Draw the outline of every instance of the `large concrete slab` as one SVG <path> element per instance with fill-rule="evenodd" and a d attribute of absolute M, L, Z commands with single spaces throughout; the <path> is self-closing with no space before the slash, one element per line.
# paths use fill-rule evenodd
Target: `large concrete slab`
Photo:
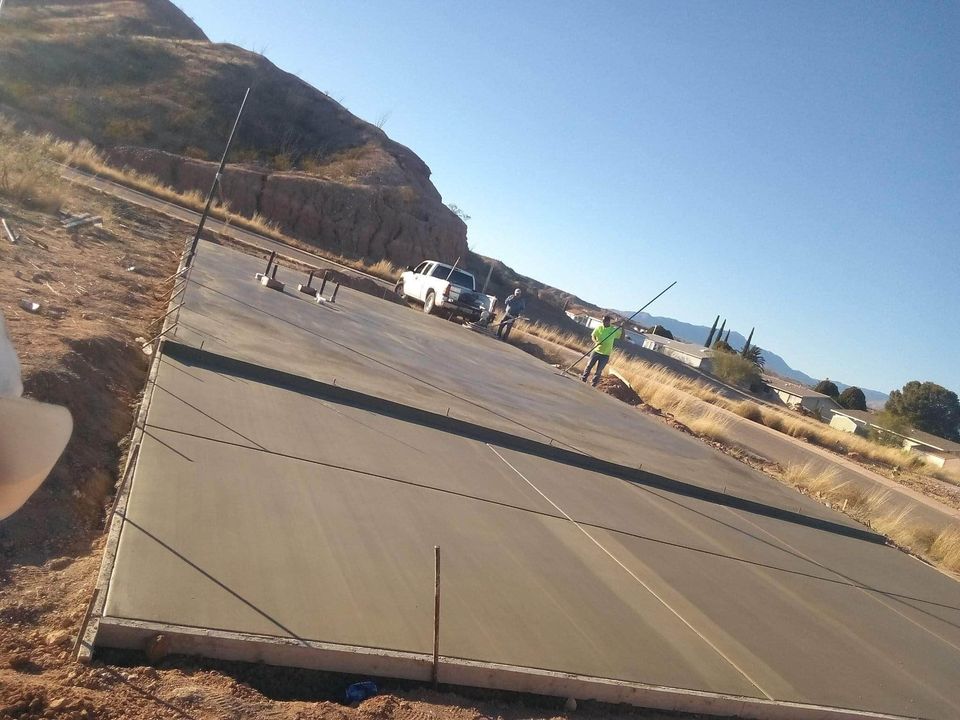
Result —
<path fill-rule="evenodd" d="M 443 548 L 442 655 L 462 669 L 483 663 L 485 684 L 497 685 L 495 666 L 558 684 L 563 677 L 691 690 L 690 697 L 773 700 L 936 719 L 960 716 L 960 592 L 954 580 L 891 548 L 849 520 L 693 440 L 565 377 L 516 349 L 423 314 L 343 289 L 333 307 L 256 286 L 259 261 L 204 243 L 192 276 L 175 341 L 159 361 L 137 467 L 125 504 L 101 624 L 101 641 L 119 645 L 153 627 L 180 634 L 202 651 L 218 652 L 197 637 L 244 639 L 299 645 L 298 665 L 320 644 L 425 657 L 432 651 L 433 545 Z M 813 717 L 791 707 L 777 716 L 768 703 L 752 710 L 754 717 Z"/>

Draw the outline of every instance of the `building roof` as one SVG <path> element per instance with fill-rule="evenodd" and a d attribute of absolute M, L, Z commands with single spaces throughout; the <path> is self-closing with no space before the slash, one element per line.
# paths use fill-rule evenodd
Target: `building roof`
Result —
<path fill-rule="evenodd" d="M 765 375 L 764 380 L 772 388 L 786 392 L 799 397 L 823 398 L 835 403 L 835 400 L 830 396 L 817 392 L 810 388 L 805 386 L 785 381 L 781 379 Z"/>
<path fill-rule="evenodd" d="M 679 352 L 696 357 L 707 358 L 713 356 L 713 350 L 700 345 L 670 339 L 662 336 L 651 333 L 644 333 L 642 339 L 651 341 Z"/>
<path fill-rule="evenodd" d="M 917 430 L 912 430 L 905 435 L 911 440 L 915 440 L 925 445 L 940 451 L 950 453 L 960 453 L 960 444 L 940 437 L 932 434 Z"/>
<path fill-rule="evenodd" d="M 929 433 L 914 429 L 909 429 L 901 433 L 886 429 L 877 424 L 877 414 L 865 411 L 842 409 L 832 409 L 831 412 L 836 415 L 843 415 L 871 425 L 903 438 L 946 453 L 960 453 L 960 443 L 954 442 Z"/>
<path fill-rule="evenodd" d="M 876 414 L 868 411 L 864 411 L 841 408 L 830 409 L 832 413 L 846 416 L 852 419 L 857 420 L 871 424 L 873 424 L 876 419 Z"/>

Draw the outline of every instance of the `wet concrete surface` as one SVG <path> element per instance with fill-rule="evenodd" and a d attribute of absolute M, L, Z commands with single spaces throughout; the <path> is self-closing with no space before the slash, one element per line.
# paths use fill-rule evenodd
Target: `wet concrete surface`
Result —
<path fill-rule="evenodd" d="M 262 262 L 204 242 L 193 275 L 173 347 L 160 366 L 105 607 L 109 617 L 425 653 L 432 650 L 433 545 L 443 549 L 442 655 L 675 687 L 943 719 L 960 716 L 960 589 L 956 582 L 900 552 L 876 542 L 856 524 L 693 439 L 567 377 L 512 347 L 422 313 L 342 288 L 334 307 L 259 287 L 253 279 Z M 281 268 L 278 280 L 301 281 Z"/>

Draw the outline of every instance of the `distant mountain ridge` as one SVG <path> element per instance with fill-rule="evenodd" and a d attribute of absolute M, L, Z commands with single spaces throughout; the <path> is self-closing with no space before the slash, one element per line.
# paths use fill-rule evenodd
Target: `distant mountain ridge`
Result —
<path fill-rule="evenodd" d="M 634 320 L 643 326 L 652 326 L 658 324 L 670 331 L 676 337 L 694 343 L 705 343 L 711 327 L 691 324 L 672 318 L 651 315 L 647 313 L 640 313 Z M 811 386 L 815 385 L 823 378 L 815 378 L 793 368 L 781 357 L 760 343 L 757 343 L 762 349 L 766 369 L 778 375 Z M 888 394 L 861 386 L 869 407 L 880 408 L 887 402 Z M 746 342 L 745 336 L 735 331 L 730 331 L 730 344 L 736 348 L 741 348 Z M 850 386 L 831 378 L 841 391 Z M 618 311 L 625 317 L 630 317 L 631 311 Z"/>

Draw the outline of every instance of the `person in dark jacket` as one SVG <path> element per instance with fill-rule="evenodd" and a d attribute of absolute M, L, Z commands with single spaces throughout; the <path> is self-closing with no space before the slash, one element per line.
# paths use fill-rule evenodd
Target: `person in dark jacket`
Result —
<path fill-rule="evenodd" d="M 498 338 L 505 341 L 508 339 L 511 330 L 516 319 L 521 316 L 525 308 L 525 301 L 522 296 L 520 288 L 516 288 L 513 294 L 508 297 L 505 303 L 504 317 L 498 325 L 497 334 Z"/>

